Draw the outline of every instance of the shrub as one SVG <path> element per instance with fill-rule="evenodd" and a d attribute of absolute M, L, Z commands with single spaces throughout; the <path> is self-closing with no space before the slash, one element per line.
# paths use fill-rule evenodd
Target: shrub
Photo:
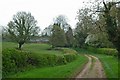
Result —
<path fill-rule="evenodd" d="M 69 48 L 60 48 L 60 47 L 56 47 L 56 48 L 54 48 L 54 50 L 59 50 L 62 51 L 64 53 L 64 57 L 62 58 L 60 57 L 60 60 L 65 59 L 63 60 L 64 61 L 64 63 L 70 62 L 76 59 L 76 54 L 78 53 L 74 50 Z M 59 58 L 58 59 L 59 59 Z M 59 60 L 58 61 L 59 61 Z"/>
<path fill-rule="evenodd" d="M 67 62 L 70 62 L 76 59 L 76 55 L 74 54 L 64 54 L 64 56 Z"/>
<path fill-rule="evenodd" d="M 98 48 L 97 51 L 99 53 L 108 55 L 117 56 L 118 53 L 117 50 L 108 48 Z"/>
<path fill-rule="evenodd" d="M 76 54 L 78 53 L 74 50 L 69 48 L 61 48 L 61 50 L 62 50 L 64 54 Z"/>
<path fill-rule="evenodd" d="M 76 59 L 76 54 L 77 52 L 71 49 L 65 48 L 60 48 L 58 49 L 64 52 L 64 55 L 60 55 L 50 54 L 40 54 L 40 55 L 33 53 L 35 54 L 31 53 L 33 54 L 29 54 L 28 59 L 28 63 L 34 66 L 42 67 L 47 66 L 51 66 L 58 65 L 67 64 L 65 63 L 70 62 Z"/>
<path fill-rule="evenodd" d="M 59 65 L 67 63 L 66 62 L 64 58 L 64 56 L 59 56 L 51 54 L 44 54 L 38 55 L 34 54 L 30 54 L 28 58 L 28 63 L 33 65 L 34 66 L 42 67 L 46 66 L 50 66 Z"/>
<path fill-rule="evenodd" d="M 67 62 L 70 62 L 76 59 L 76 56 L 77 52 L 75 50 L 67 48 L 62 48 L 62 50 L 64 54 L 64 56 Z"/>
<path fill-rule="evenodd" d="M 97 48 L 91 47 L 87 47 L 87 50 L 95 53 L 104 54 L 113 56 L 117 56 L 118 53 L 116 49 L 108 48 Z"/>
<path fill-rule="evenodd" d="M 56 60 L 57 59 L 56 61 L 57 65 L 66 64 L 67 62 L 64 56 L 57 56 Z"/>
<path fill-rule="evenodd" d="M 2 51 L 3 57 L 2 55 L 3 60 L 2 65 L 3 63 L 3 77 L 9 74 L 10 73 L 15 73 L 19 71 L 22 71 L 26 69 L 30 66 L 40 67 L 51 66 L 58 65 L 67 64 L 65 63 L 70 62 L 76 59 L 76 51 L 75 51 L 71 49 L 61 49 L 64 53 L 64 55 L 47 54 L 43 54 L 33 53 L 22 51 L 14 49 L 5 49 Z"/>
<path fill-rule="evenodd" d="M 3 53 L 2 58 L 2 62 L 3 68 L 2 66 L 3 74 L 4 75 L 5 75 L 10 72 L 17 72 L 19 69 L 22 70 L 21 68 L 25 67 L 26 65 L 27 67 L 27 53 L 25 52 L 20 51 L 13 49 L 6 49 L 2 51 L 2 55 Z"/>
<path fill-rule="evenodd" d="M 36 55 L 32 53 L 28 55 L 28 61 L 27 59 L 28 64 L 30 64 L 34 66 L 38 66 L 39 60 L 38 61 L 39 57 L 39 56 Z"/>

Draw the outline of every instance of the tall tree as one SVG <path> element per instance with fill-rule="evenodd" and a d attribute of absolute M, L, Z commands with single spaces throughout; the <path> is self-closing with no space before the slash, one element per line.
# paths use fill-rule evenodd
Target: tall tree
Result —
<path fill-rule="evenodd" d="M 99 17 L 97 18 L 96 19 L 93 23 L 95 24 L 91 25 L 95 27 L 92 28 L 92 30 L 88 36 L 87 37 L 85 43 L 91 46 L 96 47 L 113 47 L 113 46 L 109 40 L 108 39 L 107 31 L 106 30 L 104 26 L 105 26 L 105 21 L 103 16 L 102 15 L 104 14 L 101 13 L 97 15 Z"/>
<path fill-rule="evenodd" d="M 119 26 L 120 22 L 119 23 L 120 20 L 119 19 L 120 15 L 119 17 L 120 13 L 120 7 L 118 7 L 120 6 L 116 7 L 117 6 L 115 5 L 120 3 L 120 1 L 118 2 L 111 2 L 105 3 L 105 1 L 103 1 L 104 9 L 105 10 L 100 11 L 102 10 L 96 12 L 103 12 L 103 15 L 105 19 L 105 23 L 106 23 L 105 27 L 107 31 L 109 39 L 109 41 L 111 41 L 118 51 L 118 55 L 120 59 L 120 24 Z M 114 6 L 117 10 L 117 11 L 113 16 L 112 12 L 113 14 L 113 9 L 112 9 Z"/>
<path fill-rule="evenodd" d="M 62 29 L 61 28 L 58 24 L 54 24 L 53 27 L 52 31 L 52 35 L 50 41 L 53 47 L 64 47 L 66 44 L 66 39 L 64 30 Z"/>
<path fill-rule="evenodd" d="M 70 47 L 72 47 L 74 42 L 73 32 L 70 26 L 68 30 L 66 33 L 67 46 Z"/>
<path fill-rule="evenodd" d="M 90 9 L 88 8 L 82 8 L 84 9 L 80 9 L 77 14 L 78 14 L 77 17 L 78 21 L 76 25 L 77 25 L 76 29 L 75 30 L 75 37 L 77 46 L 80 47 L 84 46 L 85 42 L 86 39 L 90 32 L 93 32 L 91 31 L 93 28 L 93 22 L 92 24 L 93 21 L 91 15 L 89 13 Z"/>
<path fill-rule="evenodd" d="M 19 45 L 18 48 L 21 49 L 22 45 L 32 37 L 30 36 L 33 36 L 37 34 L 38 34 L 39 30 L 39 29 L 36 25 L 37 21 L 35 19 L 31 14 L 31 13 L 22 12 L 18 12 L 17 14 L 13 16 L 13 20 L 8 23 L 8 31 L 11 36 L 11 38 L 17 42 L 18 42 Z"/>

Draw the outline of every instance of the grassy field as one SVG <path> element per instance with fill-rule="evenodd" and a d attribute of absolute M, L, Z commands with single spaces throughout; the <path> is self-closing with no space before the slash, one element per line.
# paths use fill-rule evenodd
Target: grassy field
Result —
<path fill-rule="evenodd" d="M 51 46 L 47 44 L 33 43 L 26 43 L 28 44 L 24 44 L 22 49 L 25 51 L 29 51 L 34 53 L 38 55 L 45 54 L 50 54 L 61 55 L 64 54 L 60 51 L 54 50 L 46 50 L 49 49 Z M 3 42 L 2 45 L 3 50 L 4 49 L 9 48 L 17 48 L 18 44 L 17 43 L 7 42 Z"/>
<path fill-rule="evenodd" d="M 39 68 L 28 71 L 27 71 L 20 73 L 10 76 L 8 77 L 21 78 L 68 78 L 74 76 L 76 73 L 82 69 L 83 65 L 87 62 L 87 58 L 81 55 L 82 56 L 78 56 L 78 58 L 74 61 L 65 65 L 64 65 L 53 67 Z"/>
<path fill-rule="evenodd" d="M 100 54 L 92 52 L 82 49 L 77 49 L 76 50 L 80 52 L 78 53 L 86 54 L 90 54 L 95 56 L 99 58 L 101 61 L 103 65 L 107 78 L 118 78 L 118 59 L 116 57 L 103 54 Z"/>

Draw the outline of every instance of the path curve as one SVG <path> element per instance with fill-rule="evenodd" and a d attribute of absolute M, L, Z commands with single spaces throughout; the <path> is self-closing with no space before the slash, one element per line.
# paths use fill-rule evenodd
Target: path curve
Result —
<path fill-rule="evenodd" d="M 89 60 L 87 64 L 86 64 L 81 72 L 75 77 L 76 79 L 79 78 L 106 78 L 104 70 L 100 61 L 98 58 L 92 55 L 85 55 Z"/>

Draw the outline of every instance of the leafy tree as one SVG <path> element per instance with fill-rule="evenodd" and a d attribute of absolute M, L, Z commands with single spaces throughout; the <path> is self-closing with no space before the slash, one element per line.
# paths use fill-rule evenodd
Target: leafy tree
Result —
<path fill-rule="evenodd" d="M 113 45 L 108 41 L 108 37 L 106 28 L 104 26 L 106 25 L 105 20 L 103 17 L 103 14 L 102 13 L 94 15 L 95 13 L 95 12 L 91 10 L 93 9 L 86 8 L 82 9 L 81 8 L 78 12 L 78 16 L 77 17 L 78 21 L 76 31 L 77 32 L 75 36 L 77 40 L 78 40 L 80 41 L 76 41 L 80 44 L 81 42 L 81 46 L 82 45 L 86 43 L 95 47 L 109 47 L 107 46 L 111 47 Z M 102 7 L 101 10 L 103 9 Z M 114 12 L 116 11 L 112 11 Z M 111 13 L 113 14 L 115 13 Z"/>
<path fill-rule="evenodd" d="M 80 48 L 84 47 L 86 38 L 88 35 L 81 32 L 77 32 L 77 34 L 75 34 L 74 38 L 75 36 L 75 43 L 76 47 L 80 47 Z"/>
<path fill-rule="evenodd" d="M 70 47 L 72 47 L 74 42 L 74 38 L 72 29 L 71 28 L 70 26 L 68 30 L 66 33 L 67 46 Z"/>
<path fill-rule="evenodd" d="M 62 29 L 61 28 L 58 24 L 54 24 L 53 27 L 52 31 L 52 35 L 50 41 L 53 47 L 64 47 L 66 44 L 66 39 L 64 30 Z"/>
<path fill-rule="evenodd" d="M 104 9 L 105 10 L 99 10 L 96 12 L 102 12 L 105 19 L 105 24 L 106 22 L 105 28 L 107 32 L 109 41 L 111 41 L 118 51 L 119 54 L 118 55 L 120 59 L 120 17 L 119 19 L 120 15 L 119 17 L 120 13 L 120 7 L 118 7 L 115 5 L 120 3 L 120 1 L 118 2 L 111 2 L 105 3 L 105 1 L 103 1 Z M 115 10 L 116 7 L 116 12 Z M 114 13 L 116 14 L 113 14 Z"/>
<path fill-rule="evenodd" d="M 31 14 L 31 13 L 22 12 L 18 12 L 17 14 L 13 16 L 13 20 L 8 23 L 8 31 L 11 36 L 11 38 L 19 44 L 18 49 L 21 49 L 22 45 L 29 40 L 30 40 L 31 36 L 34 36 L 38 34 L 39 30 L 39 29 L 36 25 L 37 21 L 35 19 Z"/>
<path fill-rule="evenodd" d="M 89 34 L 90 33 L 91 33 L 93 29 L 93 24 L 92 26 L 93 22 L 91 15 L 88 13 L 90 10 L 89 8 L 83 8 L 85 9 L 80 9 L 77 14 L 78 14 L 77 17 L 78 21 L 76 25 L 77 25 L 76 29 L 75 30 L 75 34 L 76 44 L 79 48 L 80 47 L 84 46 L 85 42 L 86 39 Z"/>
<path fill-rule="evenodd" d="M 104 32 L 100 31 L 102 32 L 98 32 L 98 34 L 96 31 L 96 34 L 89 34 L 86 39 L 85 42 L 87 44 L 91 46 L 99 48 L 102 47 L 110 47 L 108 48 L 113 47 L 114 47 L 112 43 L 108 40 L 108 35 Z"/>
<path fill-rule="evenodd" d="M 94 22 L 92 30 L 89 30 L 92 32 L 89 32 L 89 34 L 86 39 L 85 43 L 91 46 L 96 47 L 113 47 L 113 45 L 108 39 L 108 35 L 106 30 L 104 26 L 105 26 L 105 21 L 103 16 L 102 15 L 104 14 L 99 13 L 101 14 L 96 15 L 99 17 L 95 19 L 97 20 L 94 20 L 93 24 Z"/>

